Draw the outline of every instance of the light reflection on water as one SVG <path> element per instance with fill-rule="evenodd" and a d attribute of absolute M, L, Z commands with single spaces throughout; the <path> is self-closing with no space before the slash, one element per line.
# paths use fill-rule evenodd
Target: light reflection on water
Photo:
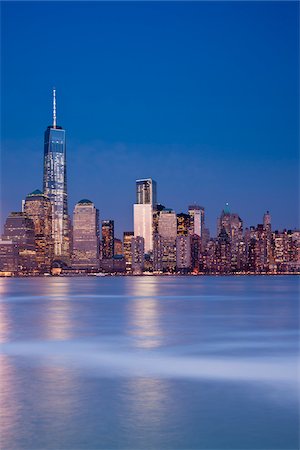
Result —
<path fill-rule="evenodd" d="M 297 384 L 298 320 L 298 280 L 292 277 L 261 278 L 255 277 L 226 278 L 184 277 L 157 278 L 151 277 L 72 279 L 68 278 L 0 280 L 2 299 L 0 303 L 1 377 L 1 448 L 12 450 L 57 449 L 71 450 L 116 449 L 152 449 L 206 448 L 239 450 L 243 448 L 271 450 L 296 447 L 298 440 Z"/>

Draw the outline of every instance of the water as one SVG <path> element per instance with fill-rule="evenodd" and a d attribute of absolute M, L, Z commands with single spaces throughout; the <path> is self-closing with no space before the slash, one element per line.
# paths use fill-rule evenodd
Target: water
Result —
<path fill-rule="evenodd" d="M 0 279 L 1 359 L 1 450 L 57 450 L 136 449 L 159 450 L 169 449 L 262 450 L 295 450 L 299 448 L 297 370 L 299 306 L 298 301 L 298 278 L 279 276 L 275 277 L 140 277 Z"/>

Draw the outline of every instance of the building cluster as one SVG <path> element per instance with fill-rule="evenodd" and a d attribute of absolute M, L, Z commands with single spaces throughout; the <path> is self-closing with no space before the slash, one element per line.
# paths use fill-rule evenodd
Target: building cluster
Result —
<path fill-rule="evenodd" d="M 44 140 L 44 164 L 43 191 L 36 190 L 28 195 L 22 203 L 22 211 L 10 213 L 6 220 L 0 242 L 0 275 L 23 275 L 58 274 L 62 272 L 67 274 L 112 273 L 135 274 L 150 273 L 159 274 L 170 273 L 189 274 L 237 274 L 242 273 L 257 274 L 298 273 L 300 269 L 300 230 L 272 231 L 270 212 L 264 214 L 262 224 L 244 229 L 243 222 L 238 214 L 229 212 L 228 203 L 217 220 L 217 237 L 212 238 L 205 224 L 205 208 L 198 205 L 190 205 L 187 211 L 179 214 L 157 202 L 157 184 L 152 178 L 136 180 L 136 202 L 133 206 L 134 230 L 123 232 L 123 241 L 115 237 L 113 220 L 104 220 L 100 223 L 99 212 L 92 201 L 83 198 L 75 205 L 72 221 L 68 213 L 68 206 L 66 168 L 66 145 L 65 130 L 56 124 L 56 94 L 53 90 L 53 124 L 46 129 Z"/>

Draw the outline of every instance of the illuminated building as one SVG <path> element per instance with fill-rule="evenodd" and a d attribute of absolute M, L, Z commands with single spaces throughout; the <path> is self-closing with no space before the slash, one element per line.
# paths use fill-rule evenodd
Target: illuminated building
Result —
<path fill-rule="evenodd" d="M 223 227 L 220 232 L 217 239 L 216 251 L 217 265 L 217 271 L 221 273 L 229 273 L 231 270 L 231 248 L 230 239 L 224 227 Z"/>
<path fill-rule="evenodd" d="M 202 237 L 203 233 L 204 224 L 205 212 L 204 207 L 197 205 L 190 205 L 188 209 L 188 211 L 190 218 L 190 234 L 194 234 L 199 236 Z"/>
<path fill-rule="evenodd" d="M 163 238 L 158 234 L 160 233 L 154 233 L 153 238 L 153 271 L 156 272 L 161 272 L 163 269 Z"/>
<path fill-rule="evenodd" d="M 162 261 L 163 270 L 168 271 L 174 271 L 176 266 L 176 248 L 177 226 L 177 220 L 176 213 L 170 209 L 166 209 L 161 211 L 158 222 L 158 232 L 162 239 L 163 250 L 163 254 Z"/>
<path fill-rule="evenodd" d="M 180 213 L 178 214 L 177 215 L 177 235 L 182 235 L 186 236 L 189 234 L 190 226 L 190 215 L 184 213 Z"/>
<path fill-rule="evenodd" d="M 126 264 L 126 271 L 129 272 L 131 271 L 132 265 L 132 259 L 131 242 L 134 235 L 134 234 L 132 231 L 128 231 L 123 233 L 123 252 Z"/>
<path fill-rule="evenodd" d="M 132 263 L 132 270 L 133 274 L 142 274 L 142 273 L 144 269 L 144 255 L 145 251 L 144 242 L 144 238 L 140 236 L 136 236 L 138 237 L 133 237 L 131 241 Z"/>
<path fill-rule="evenodd" d="M 114 254 L 114 220 L 103 220 L 102 223 L 102 259 L 109 259 L 113 258 Z"/>
<path fill-rule="evenodd" d="M 18 270 L 19 257 L 18 244 L 14 242 L 11 240 L 4 240 L 0 239 L 0 272 L 13 273 L 17 272 Z"/>
<path fill-rule="evenodd" d="M 197 272 L 204 269 L 203 268 L 203 261 L 201 247 L 201 240 L 200 236 L 196 234 L 192 234 L 191 236 L 190 234 L 191 260 L 191 267 L 192 271 Z"/>
<path fill-rule="evenodd" d="M 78 269 L 99 269 L 99 211 L 95 207 L 94 203 L 86 199 L 81 199 L 75 206 L 73 216 L 73 245 L 72 266 Z"/>
<path fill-rule="evenodd" d="M 52 234 L 54 245 L 54 257 L 68 263 L 70 256 L 69 227 L 68 220 L 68 207 L 67 188 L 66 165 L 66 141 L 65 130 L 56 124 L 56 92 L 54 88 L 53 93 L 53 124 L 46 128 L 44 142 L 44 168 L 43 191 L 46 196 L 50 199 L 52 206 Z"/>
<path fill-rule="evenodd" d="M 35 238 L 35 230 L 33 221 L 25 213 L 19 212 L 11 212 L 5 223 L 4 228 L 3 240 L 9 240 L 18 245 L 19 255 L 19 265 L 18 270 L 21 272 L 32 272 L 36 270 L 37 266 L 36 261 Z"/>
<path fill-rule="evenodd" d="M 150 253 L 153 249 L 153 213 L 156 208 L 157 201 L 156 194 L 156 182 L 150 178 L 148 179 L 142 179 L 136 181 L 136 204 L 134 204 L 134 237 L 143 236 L 145 243 L 145 253 Z"/>
<path fill-rule="evenodd" d="M 190 235 L 179 235 L 176 239 L 176 266 L 177 270 L 187 272 L 191 267 L 191 240 Z"/>
<path fill-rule="evenodd" d="M 52 206 L 49 198 L 40 191 L 36 190 L 27 196 L 24 205 L 24 213 L 33 221 L 35 230 L 35 244 L 37 265 L 39 270 L 44 271 L 49 271 L 53 257 L 52 223 Z"/>
<path fill-rule="evenodd" d="M 114 254 L 115 256 L 119 255 L 117 256 L 123 255 L 123 245 L 121 240 L 116 238 L 114 240 Z"/>

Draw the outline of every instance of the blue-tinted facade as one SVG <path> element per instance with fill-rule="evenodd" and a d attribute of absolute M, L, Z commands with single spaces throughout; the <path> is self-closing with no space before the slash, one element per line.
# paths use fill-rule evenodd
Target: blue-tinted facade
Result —
<path fill-rule="evenodd" d="M 52 204 L 53 211 L 52 230 L 54 245 L 54 257 L 59 259 L 68 260 L 70 255 L 69 230 L 68 212 L 67 191 L 66 164 L 66 143 L 65 130 L 58 126 L 50 126 L 45 130 L 44 149 L 44 175 L 43 186 L 44 194 L 48 196 Z"/>

